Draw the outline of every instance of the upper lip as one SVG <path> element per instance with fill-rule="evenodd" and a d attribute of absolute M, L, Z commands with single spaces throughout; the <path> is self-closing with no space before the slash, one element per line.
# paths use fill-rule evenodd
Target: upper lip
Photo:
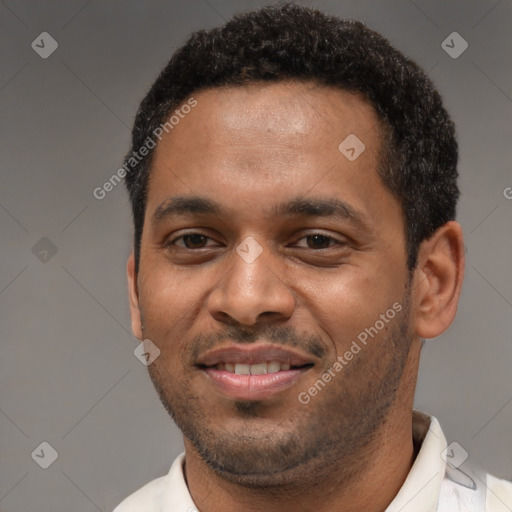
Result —
<path fill-rule="evenodd" d="M 214 366 L 221 363 L 229 363 L 254 364 L 263 363 L 271 361 L 277 361 L 281 363 L 287 363 L 291 366 L 302 366 L 315 363 L 312 358 L 296 350 L 278 345 L 263 343 L 258 344 L 244 345 L 236 345 L 232 344 L 228 346 L 216 348 L 208 351 L 200 357 L 197 364 L 203 366 Z"/>

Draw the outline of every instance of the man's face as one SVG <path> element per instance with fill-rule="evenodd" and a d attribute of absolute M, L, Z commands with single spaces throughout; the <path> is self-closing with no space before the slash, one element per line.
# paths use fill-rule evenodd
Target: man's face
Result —
<path fill-rule="evenodd" d="M 195 95 L 197 106 L 159 142 L 154 157 L 142 238 L 137 297 L 145 329 L 138 335 L 153 342 L 162 353 L 149 367 L 150 375 L 163 403 L 185 435 L 186 450 L 195 450 L 218 474 L 247 485 L 267 485 L 291 481 L 298 472 L 313 471 L 332 463 L 352 460 L 370 441 L 394 404 L 413 336 L 409 323 L 409 297 L 403 215 L 399 204 L 377 176 L 380 146 L 378 120 L 372 108 L 359 96 L 333 88 L 296 83 L 281 83 L 208 90 Z M 341 152 L 338 145 L 353 133 L 366 147 L 354 146 L 354 138 Z M 336 203 L 339 207 L 330 211 L 319 203 Z"/>

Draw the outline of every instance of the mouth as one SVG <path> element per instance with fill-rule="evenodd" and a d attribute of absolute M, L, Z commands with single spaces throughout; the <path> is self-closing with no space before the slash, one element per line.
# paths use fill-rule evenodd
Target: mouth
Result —
<path fill-rule="evenodd" d="M 310 369 L 314 366 L 314 362 L 307 356 L 292 350 L 270 345 L 233 346 L 214 350 L 205 354 L 198 366 L 215 389 L 223 395 L 239 400 L 257 401 L 266 399 L 291 387 Z"/>

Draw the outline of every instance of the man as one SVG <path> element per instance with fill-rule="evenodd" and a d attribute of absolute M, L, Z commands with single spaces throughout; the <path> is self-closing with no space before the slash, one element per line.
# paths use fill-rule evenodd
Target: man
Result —
<path fill-rule="evenodd" d="M 470 467 L 455 445 L 448 447 L 437 420 L 412 409 L 422 340 L 438 336 L 449 327 L 456 313 L 464 272 L 463 233 L 455 218 L 458 195 L 454 128 L 435 88 L 421 70 L 376 33 L 356 22 L 343 21 L 300 6 L 286 5 L 237 16 L 220 28 L 196 33 L 174 55 L 141 104 L 135 121 L 131 151 L 126 158 L 126 180 L 134 213 L 134 249 L 127 266 L 133 332 L 146 348 L 150 376 L 163 404 L 184 434 L 185 452 L 173 464 L 168 475 L 151 482 L 125 500 L 114 512 L 193 511 L 396 511 L 512 510 L 512 484 Z"/>

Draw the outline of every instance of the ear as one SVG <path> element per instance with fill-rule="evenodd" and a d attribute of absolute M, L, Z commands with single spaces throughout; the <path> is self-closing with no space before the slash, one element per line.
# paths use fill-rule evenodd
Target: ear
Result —
<path fill-rule="evenodd" d="M 132 250 L 127 262 L 127 271 L 128 289 L 129 299 L 132 330 L 136 338 L 142 341 L 143 337 L 141 315 L 138 292 L 137 277 L 135 270 L 135 260 L 133 251 Z"/>
<path fill-rule="evenodd" d="M 418 263 L 414 273 L 413 290 L 415 333 L 419 337 L 428 339 L 437 337 L 445 331 L 453 321 L 456 314 L 464 277 L 465 257 L 462 228 L 458 222 L 450 221 L 442 226 L 427 240 L 422 243 L 418 255 Z"/>

